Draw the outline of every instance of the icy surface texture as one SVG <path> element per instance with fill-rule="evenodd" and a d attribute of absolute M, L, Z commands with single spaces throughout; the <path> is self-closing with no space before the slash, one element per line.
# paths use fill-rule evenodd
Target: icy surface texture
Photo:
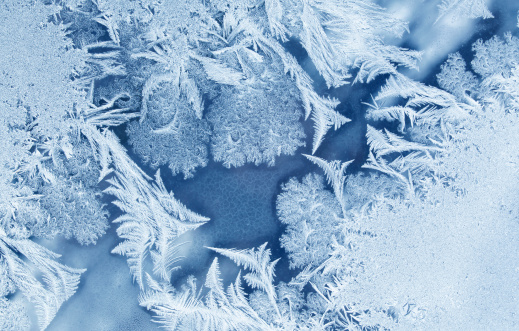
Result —
<path fill-rule="evenodd" d="M 147 330 L 162 327 L 178 330 L 519 330 L 519 221 L 519 56 L 517 1 L 465 0 L 193 0 L 7 0 L 0 2 L 0 304 L 0 330 Z"/>

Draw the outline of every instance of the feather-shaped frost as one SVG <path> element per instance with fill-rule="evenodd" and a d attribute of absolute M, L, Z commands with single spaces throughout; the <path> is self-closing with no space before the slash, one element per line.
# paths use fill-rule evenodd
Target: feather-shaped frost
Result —
<path fill-rule="evenodd" d="M 215 59 L 204 57 L 196 57 L 196 59 L 202 63 L 206 72 L 210 79 L 220 84 L 228 85 L 237 86 L 241 85 L 241 81 L 244 77 L 242 73 L 235 70 L 227 66 L 219 61 Z"/>
<path fill-rule="evenodd" d="M 201 291 L 197 291 L 194 282 L 182 291 L 175 291 L 168 285 L 159 284 L 148 275 L 147 283 L 150 285 L 150 289 L 142 294 L 139 299 L 139 304 L 156 314 L 156 322 L 171 330 L 201 330 L 205 331 L 234 330 L 268 330 L 272 329 L 266 322 L 262 320 L 249 304 L 241 287 L 240 273 L 237 277 L 235 283 L 230 285 L 225 292 L 220 276 L 218 260 L 216 257 L 212 263 L 206 276 L 205 287 L 208 291 L 204 296 L 200 295 Z"/>
<path fill-rule="evenodd" d="M 73 295 L 77 289 L 79 283 L 80 275 L 86 270 L 70 268 L 55 261 L 60 256 L 29 240 L 16 240 L 7 237 L 4 232 L 0 228 L 0 251 L 2 259 L 6 263 L 1 267 L 6 267 L 9 280 L 35 305 L 39 328 L 42 330 L 46 328 L 52 320 L 63 303 Z M 41 274 L 41 279 L 34 276 L 34 266 Z M 26 260 L 21 259 L 18 254 L 24 256 Z"/>
<path fill-rule="evenodd" d="M 404 132 L 406 125 L 406 120 L 408 117 L 411 128 L 413 127 L 416 121 L 419 116 L 418 112 L 410 107 L 400 106 L 380 107 L 376 101 L 377 100 L 373 100 L 373 104 L 363 103 L 370 107 L 367 112 L 366 117 L 371 120 L 378 121 L 386 121 L 390 122 L 397 121 L 399 122 L 399 131 Z"/>
<path fill-rule="evenodd" d="M 338 160 L 331 161 L 327 161 L 321 158 L 315 156 L 302 154 L 315 164 L 319 166 L 324 172 L 326 176 L 328 182 L 332 187 L 337 200 L 343 207 L 343 213 L 345 213 L 344 208 L 344 201 L 343 192 L 346 179 L 346 168 L 355 160 L 351 160 L 346 162 L 342 162 Z"/>
<path fill-rule="evenodd" d="M 270 261 L 271 250 L 266 248 L 267 242 L 255 249 L 238 250 L 234 249 L 227 249 L 208 247 L 210 249 L 231 259 L 239 266 L 243 266 L 245 269 L 251 271 L 244 276 L 244 278 L 250 287 L 264 291 L 267 295 L 272 305 L 275 309 L 278 315 L 281 316 L 276 302 L 277 295 L 273 283 L 275 274 L 274 272 L 275 266 L 279 260 Z"/>
<path fill-rule="evenodd" d="M 488 19 L 494 17 L 487 7 L 487 0 L 442 0 L 442 3 L 438 6 L 439 10 L 439 14 L 437 20 L 437 22 L 446 16 L 452 15 L 454 19 L 460 19 L 467 18 L 474 19 L 479 18 Z"/>
<path fill-rule="evenodd" d="M 116 232 L 125 240 L 111 252 L 127 256 L 131 274 L 142 289 L 144 287 L 143 278 L 144 271 L 143 262 L 150 251 L 154 265 L 154 271 L 165 280 L 169 280 L 170 274 L 180 257 L 176 255 L 180 244 L 174 242 L 176 238 L 187 231 L 195 229 L 209 220 L 209 219 L 190 211 L 182 204 L 175 199 L 172 193 L 167 191 L 160 177 L 159 170 L 156 175 L 156 185 L 148 184 L 142 187 L 137 187 L 129 180 L 122 177 L 120 173 L 116 172 L 116 178 L 109 180 L 111 186 L 105 192 L 116 196 L 117 200 L 113 202 L 125 213 L 113 221 L 121 224 Z"/>
<path fill-rule="evenodd" d="M 401 137 L 391 132 L 386 129 L 382 132 L 369 125 L 368 124 L 366 137 L 370 150 L 374 151 L 379 156 L 384 156 L 393 153 L 401 153 L 409 151 L 440 151 L 439 148 L 432 146 L 428 146 L 413 142 L 408 141 Z"/>

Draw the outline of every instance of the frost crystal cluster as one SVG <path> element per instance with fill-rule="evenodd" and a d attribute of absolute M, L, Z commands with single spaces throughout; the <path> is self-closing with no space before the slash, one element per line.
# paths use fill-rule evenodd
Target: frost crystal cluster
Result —
<path fill-rule="evenodd" d="M 87 311 L 94 320 L 96 301 L 105 289 L 137 292 L 133 300 L 121 309 L 148 310 L 155 325 L 116 320 L 81 326 L 90 329 L 152 329 L 159 326 L 174 330 L 519 330 L 519 7 L 515 1 L 467 0 L 242 0 L 3 0 L 0 4 L 0 226 L 0 330 L 61 330 L 64 324 L 73 329 L 75 298 L 88 292 L 87 259 L 104 261 L 97 248 L 110 242 L 110 252 L 129 265 L 129 278 L 97 284 Z M 265 205 L 276 224 L 269 238 L 253 232 L 249 219 L 215 232 L 210 223 L 224 224 L 215 208 L 235 208 L 249 215 Z M 243 173 L 259 174 L 277 188 L 250 187 Z M 217 234 L 242 226 L 233 246 L 223 244 Z M 217 176 L 228 176 L 239 196 L 217 186 Z M 214 201 L 203 200 L 209 191 L 218 193 Z M 433 67 L 420 74 L 423 60 Z M 432 40 L 427 48 L 415 38 Z M 244 204 L 254 194 L 255 206 Z"/>

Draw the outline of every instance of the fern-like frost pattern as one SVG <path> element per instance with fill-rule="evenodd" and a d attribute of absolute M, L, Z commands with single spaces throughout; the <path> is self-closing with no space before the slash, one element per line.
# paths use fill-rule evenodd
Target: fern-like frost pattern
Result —
<path fill-rule="evenodd" d="M 153 315 L 145 321 L 111 321 L 105 325 L 81 325 L 85 330 L 94 328 L 149 329 L 155 326 L 178 330 L 518 330 L 519 262 L 518 188 L 519 184 L 519 72 L 518 5 L 511 1 L 463 0 L 437 0 L 422 4 L 426 15 L 405 0 L 225 0 L 123 1 L 101 0 L 7 0 L 0 2 L 0 300 L 0 330 L 59 330 L 75 318 L 74 309 L 95 297 L 81 313 L 94 319 L 97 300 L 107 286 L 113 291 L 133 289 L 139 296 L 119 309 Z M 245 201 L 266 200 L 265 228 L 271 216 L 274 223 L 270 238 L 249 230 L 250 218 L 229 225 L 226 241 L 217 236 L 211 219 L 223 218 L 210 207 L 229 199 L 225 206 L 245 209 L 234 215 L 253 215 Z M 129 270 L 124 279 L 105 274 L 106 265 L 94 265 L 81 258 L 110 241 L 112 258 L 125 260 Z M 87 294 L 91 269 L 103 271 L 104 283 L 95 284 L 95 294 Z M 416 38 L 432 38 L 439 32 L 445 45 L 420 46 Z M 415 79 L 424 59 L 434 68 L 421 80 Z M 259 174 L 266 185 L 252 185 L 243 174 Z M 230 177 L 227 188 L 219 187 L 213 175 Z M 215 193 L 188 189 L 194 182 Z"/>

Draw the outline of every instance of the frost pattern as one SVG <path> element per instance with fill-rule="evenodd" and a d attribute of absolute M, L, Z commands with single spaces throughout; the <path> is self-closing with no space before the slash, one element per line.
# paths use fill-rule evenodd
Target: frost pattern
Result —
<path fill-rule="evenodd" d="M 504 106 L 518 109 L 519 101 L 519 92 L 517 86 L 518 75 L 517 64 L 517 59 L 519 59 L 519 39 L 508 33 L 502 38 L 496 36 L 486 41 L 478 40 L 473 46 L 473 50 L 475 54 L 472 64 L 473 70 L 483 78 L 482 89 L 480 93 L 486 98 L 497 99 L 504 103 Z M 489 89 L 493 94 L 486 93 Z"/>
<path fill-rule="evenodd" d="M 148 107 L 147 103 L 160 79 L 172 80 L 180 72 L 190 80 L 184 91 L 188 102 L 199 119 L 203 119 L 203 98 L 209 100 L 209 118 L 215 127 L 211 144 L 213 157 L 227 166 L 238 165 L 248 162 L 273 164 L 274 156 L 293 153 L 302 143 L 302 130 L 295 127 L 299 119 L 298 103 L 303 102 L 306 119 L 311 113 L 315 126 L 313 153 L 317 150 L 327 131 L 332 127 L 337 130 L 349 120 L 335 111 L 338 101 L 317 95 L 313 89 L 311 80 L 294 58 L 279 44 L 293 37 L 301 43 L 329 86 L 342 86 L 351 75 L 348 71 L 357 70 L 356 82 L 369 82 L 381 74 L 394 74 L 399 66 L 417 68 L 418 52 L 382 44 L 382 30 L 399 37 L 407 30 L 406 24 L 387 15 L 383 9 L 370 1 L 329 2 L 325 4 L 318 1 L 305 2 L 271 1 L 239 5 L 215 2 L 204 5 L 199 2 L 171 5 L 144 1 L 142 6 L 123 6 L 102 1 L 96 4 L 100 14 L 95 19 L 107 28 L 111 41 L 120 46 L 132 64 L 126 74 L 143 79 L 141 113 L 146 115 Z M 247 106 L 247 98 L 266 101 L 256 110 L 250 109 L 250 120 L 243 120 L 248 139 L 239 137 L 246 135 L 238 129 L 226 130 L 230 123 L 235 123 L 235 115 L 221 116 L 231 110 L 221 111 L 211 105 L 221 105 L 221 100 L 228 101 L 228 92 L 235 98 L 241 94 L 236 111 Z M 285 111 L 288 122 L 281 127 L 298 133 L 283 140 L 283 147 L 276 149 L 255 145 L 287 136 L 280 128 L 267 133 L 253 116 L 259 116 L 273 123 L 283 122 Z M 201 159 L 191 162 L 190 168 L 182 170 L 186 176 L 191 176 L 194 167 L 206 164 Z M 200 144 L 187 150 L 203 159 Z M 184 162 L 182 158 L 168 162 L 174 173 L 178 172 L 177 163 Z M 273 103 L 282 97 L 283 111 L 274 111 Z M 135 149 L 145 151 L 144 145 L 140 145 Z M 138 21 L 141 25 L 130 24 L 131 20 Z M 131 31 L 136 38 L 129 35 L 125 29 Z M 295 93 L 293 86 L 299 90 L 300 96 Z M 150 152 L 143 152 L 148 160 Z M 175 113 L 169 110 L 169 119 Z M 265 90 L 264 85 L 272 85 Z M 282 67 L 273 64 L 282 63 Z M 277 87 L 276 82 L 284 87 Z"/>
<path fill-rule="evenodd" d="M 462 100 L 468 97 L 466 93 L 470 91 L 475 91 L 478 84 L 477 78 L 475 76 L 472 72 L 466 70 L 466 63 L 459 52 L 450 55 L 445 63 L 441 67 L 441 71 L 437 76 L 437 80 L 440 87 Z"/>
<path fill-rule="evenodd" d="M 1 254 L 0 265 L 3 271 L 2 283 L 7 285 L 6 290 L 2 289 L 2 296 L 8 295 L 16 290 L 20 290 L 35 306 L 40 329 L 45 329 L 52 320 L 63 302 L 75 293 L 81 275 L 86 269 L 76 269 L 65 266 L 55 261 L 60 256 L 27 239 L 10 239 L 2 229 L 0 233 L 0 250 Z M 42 281 L 33 275 L 34 266 L 40 272 Z M 26 261 L 21 259 L 18 254 L 24 256 Z"/>
<path fill-rule="evenodd" d="M 146 102 L 146 112 L 141 114 L 141 120 L 130 123 L 127 129 L 127 133 L 130 137 L 129 142 L 144 160 L 155 168 L 167 164 L 174 175 L 180 172 L 184 173 L 184 178 L 193 177 L 196 167 L 204 167 L 207 163 L 208 153 L 206 145 L 209 140 L 209 126 L 206 120 L 200 120 L 193 111 L 185 95 L 181 94 L 181 83 L 177 82 L 169 83 L 170 82 L 156 83 L 155 90 Z"/>
<path fill-rule="evenodd" d="M 121 224 L 117 230 L 118 235 L 125 240 L 114 248 L 112 252 L 127 256 L 130 271 L 140 287 L 144 288 L 143 276 L 144 272 L 144 259 L 151 253 L 153 265 L 153 272 L 168 282 L 175 263 L 178 258 L 176 252 L 178 245 L 173 241 L 179 236 L 186 231 L 195 229 L 209 220 L 189 210 L 174 198 L 173 194 L 167 191 L 160 176 L 160 171 L 156 171 L 155 184 L 151 184 L 141 176 L 141 185 L 137 185 L 121 172 L 116 172 L 116 178 L 109 180 L 111 186 L 105 192 L 113 195 L 118 199 L 114 203 L 123 211 L 123 215 L 113 221 Z M 135 165 L 129 163 L 130 167 Z"/>
<path fill-rule="evenodd" d="M 102 202 L 109 195 L 122 214 L 114 220 L 121 241 L 111 252 L 127 257 L 130 272 L 141 290 L 139 304 L 156 314 L 156 321 L 170 329 L 203 330 L 321 330 L 452 329 L 516 329 L 517 257 L 517 154 L 519 94 L 519 41 L 511 34 L 474 43 L 471 69 L 458 52 L 450 55 L 437 77 L 439 88 L 409 79 L 401 68 L 416 69 L 422 53 L 384 43 L 387 37 L 401 37 L 409 28 L 371 0 L 173 1 L 65 1 L 11 0 L 0 4 L 0 44 L 4 61 L 0 66 L 0 136 L 4 144 L 0 152 L 0 325 L 3 329 L 29 329 L 25 299 L 34 305 L 40 330 L 48 326 L 63 303 L 76 292 L 83 269 L 74 269 L 58 262 L 59 256 L 31 239 L 73 238 L 81 244 L 94 244 L 106 230 L 109 215 Z M 279 155 L 292 155 L 306 143 L 301 119 L 314 120 L 312 155 L 303 155 L 324 172 L 329 188 L 320 174 L 310 174 L 283 184 L 276 202 L 278 219 L 287 226 L 281 240 L 291 267 L 299 273 L 287 283 L 276 280 L 275 269 L 278 263 L 266 243 L 254 249 L 209 248 L 224 257 L 214 259 L 201 287 L 192 275 L 181 288 L 173 288 L 170 283 L 181 258 L 179 236 L 210 221 L 178 201 L 163 181 L 159 169 L 151 179 L 131 158 L 120 140 L 125 132 L 135 152 L 155 169 L 167 164 L 173 175 L 181 173 L 188 179 L 211 158 L 229 168 L 249 163 L 274 165 Z M 286 47 L 288 41 L 300 44 L 329 88 L 337 88 L 349 83 L 369 83 L 382 75 L 386 82 L 367 105 L 367 161 L 357 174 L 346 173 L 353 161 L 327 160 L 315 155 L 329 130 L 340 128 L 351 120 L 336 110 L 339 100 L 317 93 L 310 76 Z M 492 18 L 484 1 L 444 1 L 439 5 L 439 18 Z M 228 258 L 242 269 L 230 285 L 221 277 L 220 260 Z"/>
<path fill-rule="evenodd" d="M 204 285 L 205 293 L 202 297 L 196 287 L 196 279 L 192 278 L 188 279 L 187 285 L 179 291 L 166 285 L 154 282 L 150 279 L 150 291 L 141 296 L 140 301 L 141 305 L 150 309 L 157 315 L 156 321 L 169 329 L 234 330 L 277 330 L 294 329 L 306 322 L 311 326 L 316 321 L 312 318 L 305 320 L 306 316 L 300 316 L 297 312 L 302 306 L 302 299 L 298 294 L 293 284 L 284 284 L 274 285 L 274 271 L 277 260 L 270 261 L 271 250 L 266 248 L 266 243 L 257 248 L 244 250 L 209 248 L 227 257 L 247 271 L 243 277 L 247 284 L 256 291 L 247 297 L 241 285 L 242 277 L 240 272 L 235 280 L 225 291 L 220 276 L 218 257 L 214 259 L 207 273 Z"/>
<path fill-rule="evenodd" d="M 87 65 L 88 55 L 82 50 L 73 48 L 66 34 L 66 27 L 53 18 L 61 9 L 54 5 L 46 5 L 39 1 L 7 1 L 0 5 L 1 24 L 0 41 L 4 60 L 0 65 L 0 134 L 4 143 L 0 156 L 1 199 L 0 208 L 0 276 L 2 308 L 19 315 L 9 317 L 1 322 L 6 329 L 27 328 L 26 303 L 11 299 L 21 293 L 34 306 L 39 329 L 46 329 L 63 303 L 74 294 L 84 269 L 71 268 L 58 262 L 59 255 L 32 241 L 35 237 L 51 239 L 59 235 L 75 238 L 80 244 L 93 244 L 107 229 L 107 214 L 98 198 L 100 192 L 96 187 L 99 176 L 99 169 L 93 159 L 84 137 L 77 136 L 75 130 L 77 119 L 72 116 L 73 109 L 87 106 L 83 85 L 76 79 Z"/>
<path fill-rule="evenodd" d="M 225 292 L 220 276 L 218 260 L 215 258 L 208 272 L 204 286 L 208 291 L 204 298 L 200 298 L 196 285 L 196 280 L 193 278 L 188 281 L 189 285 L 180 292 L 165 284 L 156 283 L 150 278 L 150 290 L 141 296 L 139 301 L 141 306 L 145 307 L 157 315 L 156 321 L 171 330 L 183 329 L 214 330 L 246 330 L 269 329 L 267 325 L 257 314 L 248 303 L 241 285 L 241 278 L 239 274 L 234 284 L 229 285 Z"/>
<path fill-rule="evenodd" d="M 297 91 L 293 84 L 284 74 L 281 67 L 271 73 L 265 58 L 262 63 L 258 65 L 250 64 L 252 70 L 260 72 L 261 76 L 252 72 L 248 78 L 251 82 L 241 88 L 223 87 L 220 94 L 209 108 L 207 117 L 213 128 L 213 135 L 211 143 L 211 150 L 215 161 L 221 161 L 225 167 L 238 167 L 248 163 L 274 165 L 276 157 L 282 154 L 293 155 L 297 148 L 305 145 L 303 139 L 305 135 L 302 126 L 299 121 L 302 116 L 301 105 Z"/>
<path fill-rule="evenodd" d="M 332 196 L 332 191 L 323 190 L 322 181 L 306 187 L 312 175 L 304 178 L 302 184 L 293 178 L 282 187 L 283 191 L 278 197 L 278 217 L 289 225 L 281 240 L 292 262 L 305 268 L 291 282 L 302 287 L 309 283 L 317 296 L 307 295 L 305 308 L 321 307 L 316 310 L 322 324 L 331 329 L 420 329 L 479 328 L 483 325 L 498 329 L 515 328 L 518 322 L 513 312 L 517 303 L 506 294 L 517 292 L 516 274 L 517 263 L 515 257 L 519 248 L 514 241 L 519 232 L 514 199 L 517 182 L 516 138 L 515 88 L 516 66 L 499 64 L 502 71 L 485 74 L 485 63 L 491 63 L 506 53 L 513 52 L 513 39 L 507 35 L 504 42 L 496 36 L 488 42 L 478 41 L 474 46 L 476 56 L 472 65 L 479 77 L 467 69 L 459 54 L 451 54 L 438 77 L 440 84 L 454 94 L 410 80 L 400 75 L 391 76 L 369 106 L 369 120 L 398 121 L 400 134 L 368 125 L 367 136 L 370 152 L 365 167 L 383 173 L 379 177 L 352 175 L 346 176 L 342 185 L 346 193 L 333 205 L 323 204 L 323 198 L 312 196 L 310 188 L 321 191 L 320 196 Z M 319 229 L 326 229 L 322 238 L 327 241 L 312 250 L 313 256 L 323 255 L 316 261 L 303 255 L 312 240 L 312 224 L 319 224 Z M 345 207 L 345 217 L 331 217 L 337 210 L 338 202 Z M 331 162 L 311 157 L 328 174 L 326 166 Z M 487 314 L 488 306 L 498 306 L 498 314 Z M 390 178 L 402 185 L 402 190 L 396 190 Z M 394 105 L 395 97 L 406 98 L 405 102 Z M 356 197 L 348 197 L 349 192 L 358 192 Z M 317 213 L 305 212 L 305 207 Z M 500 262 L 492 262 L 497 255 Z"/>
<path fill-rule="evenodd" d="M 18 302 L 14 302 L 3 298 L 0 301 L 0 328 L 7 330 L 25 330 L 30 328 L 30 323 L 29 318 L 26 313 L 22 304 Z"/>
<path fill-rule="evenodd" d="M 333 234 L 341 216 L 341 207 L 333 195 L 324 187 L 323 178 L 315 174 L 309 174 L 303 178 L 301 183 L 294 178 L 282 185 L 282 193 L 277 196 L 277 215 L 281 222 L 288 226 L 281 238 L 281 245 L 287 252 L 290 259 L 290 266 L 295 269 L 307 266 L 317 266 L 325 260 L 331 252 L 331 249 L 321 249 L 329 246 Z"/>
<path fill-rule="evenodd" d="M 464 18 L 476 19 L 477 18 L 489 19 L 494 17 L 487 7 L 486 5 L 487 1 L 485 0 L 442 0 L 442 3 L 438 6 L 439 10 L 439 14 L 437 20 L 438 21 L 447 16 L 452 16 L 457 19 Z"/>

